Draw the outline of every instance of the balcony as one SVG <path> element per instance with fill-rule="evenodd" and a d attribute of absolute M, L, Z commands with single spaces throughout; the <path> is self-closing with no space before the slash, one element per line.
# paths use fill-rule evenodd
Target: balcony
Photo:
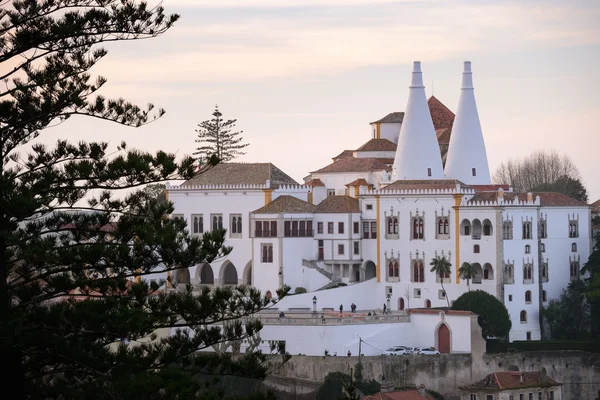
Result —
<path fill-rule="evenodd" d="M 277 237 L 277 231 L 275 230 L 255 230 L 254 235 L 256 237 L 262 237 L 266 238 L 271 237 Z"/>
<path fill-rule="evenodd" d="M 310 230 L 306 229 L 303 230 L 301 229 L 297 230 L 284 230 L 284 237 L 313 237 L 314 235 L 314 230 Z"/>

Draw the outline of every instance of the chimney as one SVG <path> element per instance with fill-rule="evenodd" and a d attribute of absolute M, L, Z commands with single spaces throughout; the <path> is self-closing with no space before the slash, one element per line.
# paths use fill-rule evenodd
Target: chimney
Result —
<path fill-rule="evenodd" d="M 504 190 L 503 188 L 499 188 L 497 194 L 498 199 L 504 199 Z"/>
<path fill-rule="evenodd" d="M 445 167 L 445 178 L 457 179 L 468 185 L 490 185 L 491 181 L 486 150 L 474 94 L 471 66 L 471 62 L 465 60 L 462 78 L 461 91 L 457 110 L 452 129 Z"/>
<path fill-rule="evenodd" d="M 394 180 L 421 180 L 444 179 L 444 174 L 439 146 L 428 105 L 423 80 L 420 61 L 414 61 L 411 82 L 409 89 L 408 101 L 405 110 L 405 115 L 401 126 L 392 172 Z"/>
<path fill-rule="evenodd" d="M 425 384 L 421 384 L 419 388 L 419 393 L 420 397 L 426 398 Z"/>
<path fill-rule="evenodd" d="M 524 383 L 524 373 L 521 373 L 520 376 L 520 383 Z"/>
<path fill-rule="evenodd" d="M 533 202 L 533 197 L 531 192 L 528 192 L 527 195 L 527 201 L 528 203 Z"/>

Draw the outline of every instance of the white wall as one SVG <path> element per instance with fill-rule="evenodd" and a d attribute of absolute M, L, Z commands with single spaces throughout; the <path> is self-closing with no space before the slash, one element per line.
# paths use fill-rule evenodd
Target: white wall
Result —
<path fill-rule="evenodd" d="M 359 158 L 389 158 L 393 159 L 395 156 L 395 151 L 355 151 L 354 153 L 354 157 Z"/>
<path fill-rule="evenodd" d="M 382 123 L 380 126 L 380 138 L 389 140 L 394 143 L 397 143 L 400 132 L 401 127 L 401 123 Z"/>

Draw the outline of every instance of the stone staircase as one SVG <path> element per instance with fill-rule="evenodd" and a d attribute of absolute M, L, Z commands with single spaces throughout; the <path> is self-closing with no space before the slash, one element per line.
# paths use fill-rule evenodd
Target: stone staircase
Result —
<path fill-rule="evenodd" d="M 336 279 L 328 283 L 322 287 L 316 290 L 318 291 L 325 290 L 336 286 L 343 281 L 342 280 L 341 278 L 337 279 Z"/>
<path fill-rule="evenodd" d="M 301 264 L 305 267 L 309 268 L 314 269 L 320 273 L 327 278 L 331 280 L 333 277 L 332 273 L 329 272 L 322 268 L 318 266 L 318 261 L 316 260 L 309 260 L 303 259 Z"/>

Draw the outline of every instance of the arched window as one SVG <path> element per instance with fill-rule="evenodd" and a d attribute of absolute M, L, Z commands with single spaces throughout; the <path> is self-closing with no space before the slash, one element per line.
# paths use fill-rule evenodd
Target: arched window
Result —
<path fill-rule="evenodd" d="M 569 237 L 574 238 L 578 237 L 578 225 L 577 221 L 570 221 L 569 224 Z"/>
<path fill-rule="evenodd" d="M 523 224 L 522 228 L 523 232 L 522 238 L 525 239 L 530 239 L 532 238 L 531 231 L 531 222 L 529 221 L 524 221 Z"/>
<path fill-rule="evenodd" d="M 194 215 L 193 218 L 192 229 L 192 233 L 197 234 L 199 234 L 203 232 L 203 216 L 201 215 Z"/>
<path fill-rule="evenodd" d="M 237 233 L 240 234 L 242 233 L 242 218 L 240 215 L 237 220 Z"/>
<path fill-rule="evenodd" d="M 525 323 L 527 322 L 527 312 L 524 310 L 523 309 L 520 313 L 520 322 Z"/>
<path fill-rule="evenodd" d="M 270 290 L 269 289 L 266 293 L 267 300 L 268 298 L 269 300 L 272 299 L 272 294 Z"/>
<path fill-rule="evenodd" d="M 571 245 L 572 249 L 571 248 L 572 252 L 577 252 L 577 245 L 576 243 L 572 243 L 572 247 Z"/>
<path fill-rule="evenodd" d="M 231 232 L 233 234 L 239 233 L 237 231 L 237 217 L 233 217 L 232 219 L 232 223 Z"/>
<path fill-rule="evenodd" d="M 512 224 L 510 221 L 507 221 L 503 222 L 503 239 L 506 240 L 511 240 L 512 238 Z"/>
<path fill-rule="evenodd" d="M 487 219 L 486 218 L 483 222 L 483 235 L 486 236 L 491 236 L 493 231 L 491 221 Z"/>
<path fill-rule="evenodd" d="M 531 265 L 525 265 L 523 270 L 524 280 L 532 280 L 532 269 Z"/>
<path fill-rule="evenodd" d="M 539 226 L 539 237 L 541 238 L 545 238 L 547 237 L 546 222 L 545 220 L 541 220 Z"/>
<path fill-rule="evenodd" d="M 425 307 L 427 308 L 431 308 L 431 302 L 428 298 L 425 302 Z"/>
<path fill-rule="evenodd" d="M 415 262 L 413 265 L 413 281 L 416 282 L 424 282 L 424 266 L 422 262 Z"/>
<path fill-rule="evenodd" d="M 444 221 L 443 219 L 439 219 L 438 222 L 438 234 L 444 234 Z"/>
<path fill-rule="evenodd" d="M 542 262 L 544 263 L 541 263 L 542 273 L 542 278 L 546 283 L 548 279 L 548 265 L 546 262 Z"/>
<path fill-rule="evenodd" d="M 213 226 L 212 230 L 215 231 L 218 229 L 218 218 L 217 216 L 213 216 L 212 226 Z"/>
<path fill-rule="evenodd" d="M 396 217 L 388 217 L 387 220 L 387 234 L 390 235 L 397 235 L 399 230 L 398 223 L 398 218 Z"/>
<path fill-rule="evenodd" d="M 573 280 L 575 280 L 579 278 L 579 263 L 576 261 L 574 261 L 570 263 L 570 278 Z"/>
<path fill-rule="evenodd" d="M 396 278 L 399 277 L 399 266 L 398 262 L 390 261 L 388 265 L 388 277 Z"/>
<path fill-rule="evenodd" d="M 476 245 L 478 244 L 474 245 L 473 250 L 474 253 L 480 253 L 480 245 Z"/>
<path fill-rule="evenodd" d="M 447 235 L 449 234 L 449 222 L 448 218 L 444 218 L 444 234 Z"/>
<path fill-rule="evenodd" d="M 526 291 L 525 294 L 525 302 L 527 303 L 531 303 L 532 299 L 531 301 L 531 291 Z"/>
<path fill-rule="evenodd" d="M 530 254 L 531 252 L 531 246 L 529 245 L 525 245 L 525 254 Z"/>
<path fill-rule="evenodd" d="M 423 218 L 419 217 L 415 217 L 413 221 L 413 239 L 423 239 L 424 235 L 424 223 Z"/>
<path fill-rule="evenodd" d="M 224 217 L 220 216 L 218 218 L 218 229 L 223 229 L 223 218 Z"/>
<path fill-rule="evenodd" d="M 466 236 L 470 236 L 471 234 L 471 224 L 469 220 L 468 219 L 464 219 L 461 223 L 461 234 Z"/>

